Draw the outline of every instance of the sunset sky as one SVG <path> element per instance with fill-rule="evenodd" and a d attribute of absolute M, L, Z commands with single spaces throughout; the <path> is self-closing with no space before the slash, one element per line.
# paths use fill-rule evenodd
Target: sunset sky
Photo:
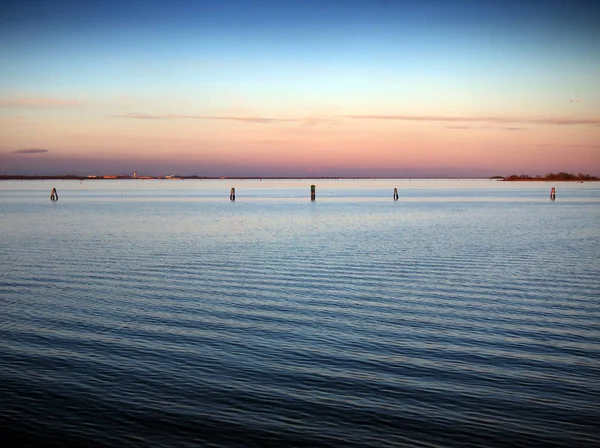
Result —
<path fill-rule="evenodd" d="M 183 2 L 155 0 L 55 1 L 7 0 L 0 7 L 0 174 L 119 174 L 241 176 L 484 176 L 564 171 L 600 175 L 600 7 L 596 1 L 465 1 L 323 0 L 282 1 L 200 0 Z"/>

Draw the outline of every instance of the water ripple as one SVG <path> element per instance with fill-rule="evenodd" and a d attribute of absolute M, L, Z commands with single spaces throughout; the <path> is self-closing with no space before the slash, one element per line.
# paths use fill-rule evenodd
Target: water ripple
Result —
<path fill-rule="evenodd" d="M 375 189 L 357 199 L 342 188 L 311 205 L 291 185 L 289 192 L 250 192 L 247 203 L 216 200 L 221 193 L 208 187 L 200 192 L 131 191 L 132 197 L 117 203 L 114 192 L 66 192 L 61 203 L 42 209 L 27 189 L 1 199 L 0 292 L 0 430 L 25 446 L 370 446 L 600 446 L 598 429 L 600 393 L 600 283 L 597 190 L 586 189 L 575 203 L 537 204 L 528 189 L 501 200 L 493 188 L 482 198 L 468 189 L 447 193 L 426 188 L 401 205 L 374 199 Z"/>

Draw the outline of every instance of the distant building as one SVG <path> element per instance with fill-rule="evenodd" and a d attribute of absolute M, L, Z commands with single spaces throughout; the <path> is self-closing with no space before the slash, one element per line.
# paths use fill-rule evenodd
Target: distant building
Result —
<path fill-rule="evenodd" d="M 133 177 L 135 180 L 138 176 L 137 177 L 137 173 L 135 170 L 133 173 Z"/>

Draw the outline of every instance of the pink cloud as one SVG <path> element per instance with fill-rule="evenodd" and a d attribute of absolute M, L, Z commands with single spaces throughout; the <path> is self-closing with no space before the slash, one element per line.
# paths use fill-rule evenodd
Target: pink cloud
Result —
<path fill-rule="evenodd" d="M 18 98 L 0 99 L 0 108 L 55 108 L 76 107 L 83 104 L 81 101 L 72 99 L 62 99 L 52 98 L 39 97 L 35 98 Z"/>

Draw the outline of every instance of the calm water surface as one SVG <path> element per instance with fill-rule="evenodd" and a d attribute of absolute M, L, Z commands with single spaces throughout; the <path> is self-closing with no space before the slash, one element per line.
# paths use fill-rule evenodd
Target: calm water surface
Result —
<path fill-rule="evenodd" d="M 88 181 L 0 181 L 0 433 L 28 446 L 157 447 L 218 446 L 600 446 L 600 183 L 521 183 L 467 180 L 352 180 Z M 310 183 L 317 184 L 317 201 L 309 201 Z M 58 189 L 59 202 L 49 202 L 51 188 Z M 549 202 L 550 187 L 557 188 L 557 201 Z M 230 187 L 236 187 L 237 201 L 228 201 Z M 399 188 L 400 201 L 392 201 L 393 187 Z"/>

